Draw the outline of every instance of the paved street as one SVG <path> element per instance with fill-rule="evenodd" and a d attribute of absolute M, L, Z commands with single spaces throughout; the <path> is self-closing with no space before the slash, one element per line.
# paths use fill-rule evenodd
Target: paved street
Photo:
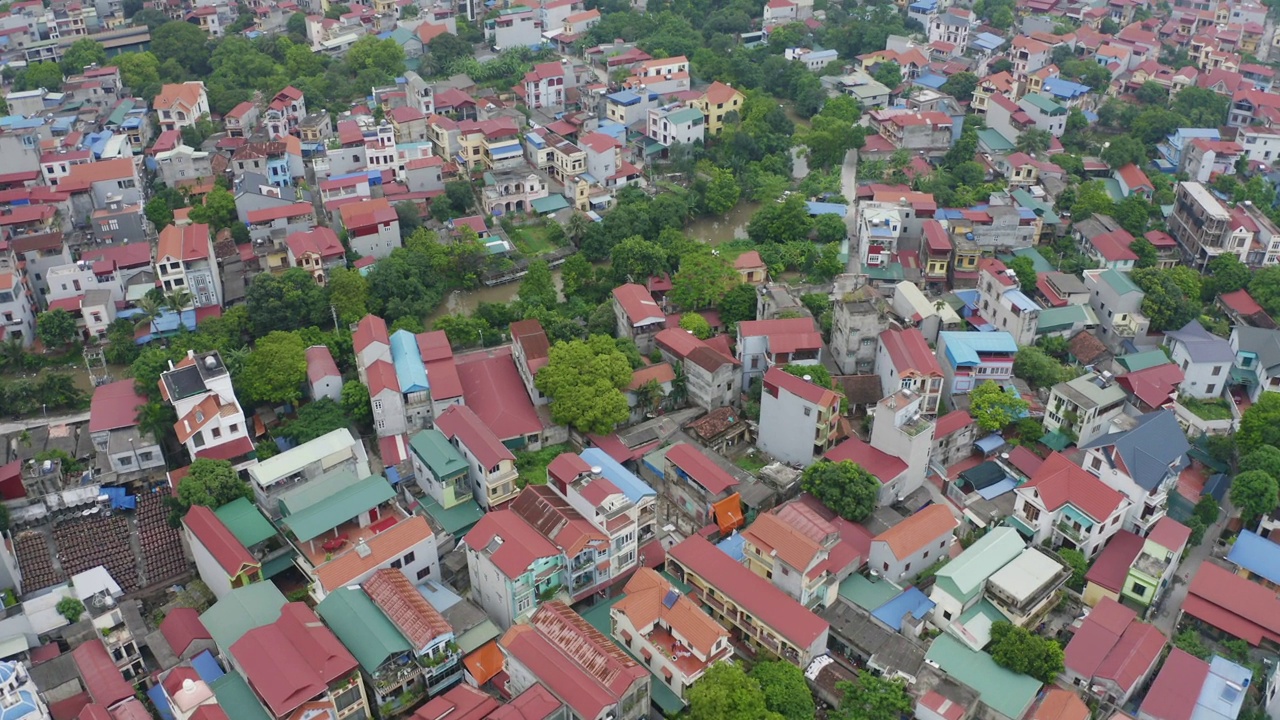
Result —
<path fill-rule="evenodd" d="M 1210 555 L 1215 542 L 1225 526 L 1231 513 L 1230 506 L 1224 506 L 1218 522 L 1206 530 L 1204 540 L 1200 545 L 1193 548 L 1184 556 L 1171 586 L 1162 602 L 1160 613 L 1150 621 L 1171 638 L 1182 604 L 1187 596 L 1189 582 L 1199 569 L 1201 565 Z"/>
<path fill-rule="evenodd" d="M 30 418 L 0 422 L 0 434 L 5 434 L 17 432 L 27 429 L 49 425 L 53 426 L 87 422 L 90 414 L 87 410 L 79 413 L 64 415 L 51 415 L 47 417 L 38 415 Z"/>

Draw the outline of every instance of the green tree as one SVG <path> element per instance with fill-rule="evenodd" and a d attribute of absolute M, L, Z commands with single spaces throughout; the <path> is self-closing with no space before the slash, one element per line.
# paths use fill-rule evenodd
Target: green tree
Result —
<path fill-rule="evenodd" d="M 189 217 L 193 223 L 208 224 L 214 232 L 230 227 L 238 222 L 234 196 L 227 190 L 221 187 L 216 187 L 205 195 L 203 204 L 197 204 L 190 209 Z"/>
<path fill-rule="evenodd" d="M 1026 381 L 1036 388 L 1047 388 L 1069 378 L 1067 368 L 1041 348 L 1034 346 L 1020 347 L 1015 358 L 1013 369 L 1015 376 Z"/>
<path fill-rule="evenodd" d="M 1197 316 L 1199 309 L 1199 278 L 1190 268 L 1181 267 L 1172 269 L 1149 268 L 1131 271 L 1130 277 L 1145 294 L 1141 308 L 1143 313 L 1151 320 L 1151 329 L 1156 330 L 1170 330 L 1180 328 Z M 1187 292 L 1187 283 L 1181 281 L 1181 274 L 1175 274 L 1174 270 L 1185 270 L 1194 276 L 1194 295 Z"/>
<path fill-rule="evenodd" d="M 304 443 L 322 436 L 332 431 L 348 427 L 348 419 L 341 405 L 329 398 L 322 398 L 302 406 L 298 411 L 296 418 L 286 421 L 279 429 L 278 434 L 291 439 L 298 443 Z"/>
<path fill-rule="evenodd" d="M 1280 265 L 1272 265 L 1259 270 L 1254 273 L 1248 285 L 1249 294 L 1272 316 L 1280 314 Z"/>
<path fill-rule="evenodd" d="M 405 55 L 402 47 L 390 38 L 383 40 L 374 35 L 364 35 L 351 46 L 344 59 L 346 67 L 358 78 L 365 77 L 391 79 L 405 72 Z"/>
<path fill-rule="evenodd" d="M 1113 218 L 1119 223 L 1121 227 L 1135 237 L 1140 237 L 1145 233 L 1149 220 L 1150 202 L 1139 195 L 1133 194 L 1116 204 L 1113 211 Z"/>
<path fill-rule="evenodd" d="M 558 295 L 548 263 L 544 260 L 535 260 L 529 264 L 526 275 L 519 288 L 518 297 L 521 303 L 527 307 L 536 306 L 550 309 L 555 307 L 558 302 Z"/>
<path fill-rule="evenodd" d="M 329 274 L 327 286 L 329 302 L 337 313 L 340 322 L 347 326 L 356 322 L 368 314 L 369 284 L 365 277 L 357 271 L 341 267 L 335 269 Z"/>
<path fill-rule="evenodd" d="M 1014 270 L 1021 288 L 1025 292 L 1031 292 L 1036 287 L 1038 276 L 1034 266 L 1034 262 L 1030 257 L 1024 256 L 1016 256 L 1006 264 L 1008 268 Z"/>
<path fill-rule="evenodd" d="M 210 63 L 211 55 L 209 39 L 205 32 L 195 25 L 178 20 L 165 23 L 153 31 L 149 51 L 154 54 L 162 67 L 172 59 L 184 73 L 191 77 L 204 77 L 209 75 L 211 71 Z M 170 81 L 176 81 L 182 78 L 164 78 Z"/>
<path fill-rule="evenodd" d="M 719 303 L 725 296 L 739 281 L 740 276 L 728 262 L 720 256 L 705 252 L 699 252 L 682 258 L 679 269 L 672 278 L 672 287 L 667 296 L 668 300 L 680 309 L 693 310 L 712 307 Z"/>
<path fill-rule="evenodd" d="M 1089 565 L 1088 560 L 1083 553 L 1077 550 L 1063 547 L 1057 550 L 1058 556 L 1072 569 L 1072 576 L 1067 583 L 1068 587 L 1078 592 L 1083 591 L 1085 585 L 1084 581 Z"/>
<path fill-rule="evenodd" d="M 62 598 L 55 606 L 57 613 L 63 616 L 68 622 L 73 624 L 79 621 L 84 614 L 86 609 L 82 602 L 74 597 L 68 596 Z"/>
<path fill-rule="evenodd" d="M 352 380 L 345 383 L 341 390 L 341 405 L 345 414 L 361 426 L 368 427 L 372 421 L 372 415 L 368 390 L 367 386 L 357 380 Z"/>
<path fill-rule="evenodd" d="M 540 391 L 551 399 L 550 407 L 553 420 L 558 424 L 569 425 L 584 433 L 607 434 L 631 415 L 627 399 L 621 390 L 631 383 L 632 370 L 627 356 L 618 350 L 613 338 L 602 335 L 594 335 L 586 339 L 555 343 L 550 350 L 548 364 L 537 373 L 535 384 Z"/>
<path fill-rule="evenodd" d="M 1168 89 L 1156 82 L 1148 81 L 1138 88 L 1135 94 L 1140 103 L 1144 104 L 1159 105 L 1163 105 L 1168 101 L 1169 95 Z"/>
<path fill-rule="evenodd" d="M 902 75 L 901 68 L 896 62 L 882 62 L 875 67 L 872 74 L 873 79 L 890 89 L 892 91 L 902 84 Z"/>
<path fill-rule="evenodd" d="M 47 348 L 55 348 L 63 346 L 71 342 L 76 336 L 77 329 L 75 319 L 65 310 L 59 308 L 38 314 L 36 321 L 36 335 Z"/>
<path fill-rule="evenodd" d="M 764 693 L 759 683 L 748 675 L 738 663 L 719 662 L 710 666 L 703 674 L 687 691 L 690 720 L 784 720 L 781 716 L 767 707 Z"/>
<path fill-rule="evenodd" d="M 1129 249 L 1138 257 L 1134 264 L 1135 269 L 1140 269 L 1154 267 L 1158 262 L 1158 253 L 1154 245 L 1144 237 L 1137 237 L 1134 241 L 1130 243 Z"/>
<path fill-rule="evenodd" d="M 669 271 L 667 253 L 661 246 L 639 235 L 635 235 L 624 239 L 613 247 L 610 260 L 614 283 L 618 284 L 631 283 L 645 284 L 649 277 L 665 274 Z"/>
<path fill-rule="evenodd" d="M 394 208 L 400 225 L 400 231 L 402 235 L 410 235 L 421 226 L 422 216 L 414 202 L 404 201 L 395 204 Z M 308 53 L 309 56 L 315 56 Z"/>
<path fill-rule="evenodd" d="M 995 662 L 1012 671 L 1030 676 L 1044 683 L 1052 683 L 1065 668 L 1063 649 L 1056 641 L 1036 635 L 1025 629 L 1004 621 L 998 621 L 991 626 L 991 644 L 988 651 Z"/>
<path fill-rule="evenodd" d="M 1011 391 L 1001 387 L 993 381 L 989 380 L 970 391 L 970 413 L 982 431 L 997 432 L 1015 421 L 1028 410 L 1029 404 Z"/>
<path fill-rule="evenodd" d="M 1280 501 L 1280 488 L 1275 477 L 1262 470 L 1249 470 L 1238 474 L 1233 478 L 1230 490 L 1230 502 L 1240 510 L 1245 527 L 1251 527 L 1258 519 L 1271 513 Z"/>
<path fill-rule="evenodd" d="M 306 346 L 299 334 L 290 332 L 274 331 L 257 341 L 245 364 L 245 371 L 241 379 L 243 388 L 253 402 L 261 404 L 292 403 L 301 398 L 303 384 L 306 380 Z"/>
<path fill-rule="evenodd" d="M 813 224 L 806 207 L 804 198 L 798 195 L 792 195 L 781 203 L 765 203 L 750 219 L 747 230 L 748 238 L 754 243 L 760 244 L 772 242 L 782 243 L 806 240 Z"/>
<path fill-rule="evenodd" d="M 169 521 L 172 526 L 179 527 L 181 518 L 191 506 L 198 505 L 214 509 L 242 497 L 252 501 L 253 495 L 252 488 L 238 477 L 229 461 L 198 458 L 191 463 L 188 473 L 180 482 L 176 496 L 166 500 L 171 510 Z"/>
<path fill-rule="evenodd" d="M 249 313 L 249 330 L 254 337 L 261 337 L 273 331 L 290 331 L 303 327 L 323 325 L 331 321 L 331 312 L 322 287 L 318 285 L 307 271 L 301 268 L 292 268 L 280 275 L 262 273 L 255 277 L 246 292 L 246 303 Z"/>
<path fill-rule="evenodd" d="M 823 365 L 805 365 L 789 364 L 782 367 L 783 371 L 800 378 L 806 379 L 817 386 L 832 389 L 836 389 L 829 371 Z"/>
<path fill-rule="evenodd" d="M 679 327 L 692 333 L 697 337 L 704 340 L 710 338 L 712 334 L 712 329 L 706 318 L 697 313 L 686 313 L 680 317 Z"/>
<path fill-rule="evenodd" d="M 1042 153 L 1047 151 L 1052 143 L 1052 135 L 1047 131 L 1039 129 L 1029 129 L 1020 134 L 1016 143 L 1016 147 L 1019 151 L 1027 153 Z"/>
<path fill-rule="evenodd" d="M 1280 394 L 1264 392 L 1259 399 L 1244 412 L 1235 439 L 1238 450 L 1242 457 L 1246 457 L 1256 450 L 1267 445 L 1280 447 Z"/>
<path fill-rule="evenodd" d="M 867 670 L 859 670 L 857 682 L 838 681 L 835 687 L 842 697 L 838 708 L 828 713 L 829 720 L 899 720 L 911 713 L 914 703 L 901 679 L 890 679 L 875 674 Z"/>
<path fill-rule="evenodd" d="M 939 88 L 943 92 L 950 95 L 960 102 L 967 102 L 971 100 L 979 79 L 973 72 L 959 72 L 949 76 L 946 82 Z"/>
<path fill-rule="evenodd" d="M 880 481 L 860 466 L 850 461 L 833 462 L 826 460 L 821 460 L 806 468 L 802 476 L 802 489 L 812 495 L 825 505 L 847 520 L 858 522 L 866 517 L 875 509 L 881 485 Z"/>
<path fill-rule="evenodd" d="M 101 44 L 89 38 L 81 38 L 72 43 L 64 52 L 61 67 L 64 75 L 75 75 L 80 73 L 89 66 L 101 66 L 106 64 L 107 57 L 105 50 Z"/>
<path fill-rule="evenodd" d="M 484 344 L 486 336 L 491 330 L 489 323 L 482 318 L 459 314 L 451 314 L 437 318 L 432 325 L 434 330 L 444 331 L 451 345 L 455 347 L 474 347 Z"/>
<path fill-rule="evenodd" d="M 1179 649 L 1202 660 L 1207 660 L 1211 657 L 1212 652 L 1203 642 L 1198 631 L 1193 628 L 1188 628 L 1174 637 L 1172 644 Z"/>
<path fill-rule="evenodd" d="M 1272 477 L 1280 480 L 1280 448 L 1270 445 L 1261 445 L 1241 458 L 1238 468 L 1239 473 L 1256 470 L 1265 472 Z"/>
<path fill-rule="evenodd" d="M 307 31 L 307 24 L 306 13 L 302 12 L 296 12 L 289 16 L 286 26 L 286 31 L 289 35 L 305 39 Z"/>
<path fill-rule="evenodd" d="M 1129 135 L 1122 135 L 1113 139 L 1109 143 L 1102 151 L 1100 157 L 1111 169 L 1119 169 L 1131 164 L 1142 165 L 1146 160 L 1146 147 L 1140 139 Z"/>
<path fill-rule="evenodd" d="M 748 676 L 758 683 L 764 695 L 766 707 L 787 720 L 812 720 L 815 715 L 815 706 L 812 693 L 807 684 L 803 671 L 797 666 L 785 661 L 760 661 L 752 667 Z"/>
<path fill-rule="evenodd" d="M 740 283 L 729 290 L 721 299 L 717 306 L 720 313 L 722 322 L 728 327 L 734 327 L 738 322 L 755 320 L 757 315 L 757 296 L 755 287 L 746 283 Z"/>
<path fill-rule="evenodd" d="M 815 218 L 813 222 L 813 231 L 817 242 L 826 244 L 837 243 L 843 240 L 847 233 L 847 227 L 843 218 L 834 214 L 823 214 Z"/>
<path fill-rule="evenodd" d="M 147 202 L 144 208 L 144 213 L 148 221 L 152 223 L 158 231 L 173 223 L 174 217 L 173 211 L 164 198 L 156 197 Z"/>
<path fill-rule="evenodd" d="M 61 87 L 64 79 L 62 71 L 57 63 L 49 62 L 40 62 L 30 65 L 21 72 L 14 84 L 15 89 L 32 90 L 43 88 L 51 92 L 57 92 Z"/>
<path fill-rule="evenodd" d="M 1248 266 L 1241 262 L 1237 256 L 1230 254 L 1224 253 L 1211 260 L 1208 264 L 1205 278 L 1202 282 L 1201 300 L 1208 302 L 1220 295 L 1233 292 L 1247 287 L 1252 277 L 1252 272 Z"/>
<path fill-rule="evenodd" d="M 703 203 L 707 212 L 714 215 L 722 215 L 726 213 L 736 205 L 740 197 L 741 187 L 738 181 L 731 171 L 725 168 L 712 168 L 710 177 L 703 194 Z"/>

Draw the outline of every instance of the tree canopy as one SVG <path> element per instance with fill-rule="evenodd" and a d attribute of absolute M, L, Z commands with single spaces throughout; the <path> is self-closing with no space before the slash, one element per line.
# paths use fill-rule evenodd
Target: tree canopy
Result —
<path fill-rule="evenodd" d="M 548 364 L 538 371 L 535 381 L 537 388 L 551 399 L 550 407 L 553 420 L 557 423 L 571 426 L 583 433 L 608 434 L 620 423 L 625 422 L 631 413 L 623 391 L 631 382 L 632 368 L 626 356 L 617 347 L 613 338 L 602 335 L 592 335 L 588 339 L 556 342 L 550 349 Z"/>
<path fill-rule="evenodd" d="M 1264 392 L 1256 403 L 1250 406 L 1243 414 L 1235 438 L 1237 447 L 1242 457 L 1246 457 L 1263 446 L 1280 447 L 1280 394 Z"/>
<path fill-rule="evenodd" d="M 1275 477 L 1262 470 L 1248 470 L 1238 474 L 1233 478 L 1230 490 L 1230 502 L 1240 510 L 1246 527 L 1252 526 L 1258 519 L 1271 513 L 1280 501 L 1280 488 Z"/>
<path fill-rule="evenodd" d="M 1003 388 L 993 381 L 988 380 L 975 388 L 970 392 L 970 413 L 980 428 L 989 432 L 996 432 L 1014 422 L 1028 410 L 1030 404 L 1016 395 L 1012 390 Z"/>
<path fill-rule="evenodd" d="M 229 461 L 198 458 L 190 464 L 188 473 L 179 483 L 177 495 L 166 499 L 171 509 L 170 524 L 175 527 L 179 526 L 181 518 L 192 505 L 199 505 L 214 509 L 242 497 L 252 500 L 253 496 L 252 488 L 238 477 Z"/>
<path fill-rule="evenodd" d="M 685 310 L 696 310 L 715 306 L 739 281 L 739 275 L 727 261 L 720 256 L 705 252 L 697 252 L 682 258 L 679 269 L 672 278 L 672 287 L 667 296 L 672 303 Z"/>
<path fill-rule="evenodd" d="M 875 509 L 882 483 L 860 466 L 850 461 L 833 462 L 828 460 L 820 460 L 804 470 L 801 485 L 803 489 L 845 519 L 855 522 L 861 521 Z"/>
<path fill-rule="evenodd" d="M 303 385 L 307 377 L 306 345 L 298 333 L 279 331 L 274 331 L 259 340 L 245 362 L 245 371 L 240 380 L 243 389 L 252 400 L 259 403 L 284 403 L 295 402 L 301 398 Z"/>
<path fill-rule="evenodd" d="M 738 663 L 717 662 L 711 665 L 688 690 L 689 716 L 691 720 L 785 720 L 784 716 L 770 709 L 766 703 L 765 694 L 758 681 L 747 674 Z"/>
<path fill-rule="evenodd" d="M 857 682 L 841 681 L 837 682 L 836 689 L 842 696 L 839 707 L 827 715 L 832 720 L 897 720 L 908 715 L 914 706 L 914 702 L 901 679 L 888 679 L 864 669 L 858 672 Z"/>
<path fill-rule="evenodd" d="M 1052 683 L 1065 668 L 1063 649 L 1056 641 L 1036 635 L 1025 629 L 1004 621 L 998 621 L 991 626 L 991 644 L 988 650 L 995 662 L 1015 672 L 1030 676 L 1045 683 Z"/>

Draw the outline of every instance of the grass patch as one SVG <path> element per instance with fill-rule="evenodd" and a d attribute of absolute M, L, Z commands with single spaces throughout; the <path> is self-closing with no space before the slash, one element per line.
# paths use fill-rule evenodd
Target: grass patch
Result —
<path fill-rule="evenodd" d="M 1180 397 L 1178 403 L 1203 420 L 1208 421 L 1228 420 L 1233 418 L 1231 409 L 1225 400 L 1220 398 L 1212 400 L 1203 400 L 1187 397 Z"/>
<path fill-rule="evenodd" d="M 552 238 L 558 227 L 554 229 L 550 223 L 533 225 L 515 226 L 510 233 L 510 239 L 520 253 L 528 258 L 553 252 L 558 247 Z"/>
<path fill-rule="evenodd" d="M 739 456 L 734 460 L 734 464 L 741 469 L 752 474 L 758 473 L 762 469 L 768 464 L 760 452 L 756 452 Z"/>
<path fill-rule="evenodd" d="M 528 485 L 545 485 L 547 481 L 547 466 L 561 454 L 572 450 L 567 444 L 558 444 L 545 447 L 538 451 L 519 451 L 515 453 L 518 476 L 517 485 L 522 488 Z"/>

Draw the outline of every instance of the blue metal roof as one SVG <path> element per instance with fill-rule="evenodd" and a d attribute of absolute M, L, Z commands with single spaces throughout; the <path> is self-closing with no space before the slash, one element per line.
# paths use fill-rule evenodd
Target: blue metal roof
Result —
<path fill-rule="evenodd" d="M 1191 714 L 1191 720 L 1218 720 L 1222 718 L 1234 718 L 1239 715 L 1253 677 L 1252 670 L 1215 654 L 1210 663 L 1210 669 L 1200 689 L 1196 704 Z"/>
<path fill-rule="evenodd" d="M 735 533 L 717 543 L 717 547 L 728 555 L 736 562 L 742 562 L 745 558 L 745 538 L 739 533 Z"/>
<path fill-rule="evenodd" d="M 914 84 L 930 88 L 936 90 L 946 83 L 947 78 L 933 73 L 926 73 L 921 75 L 914 80 Z"/>
<path fill-rule="evenodd" d="M 624 106 L 631 106 L 643 100 L 639 95 L 631 91 L 625 90 L 610 94 L 606 96 L 609 100 Z"/>
<path fill-rule="evenodd" d="M 638 503 L 645 497 L 656 496 L 656 492 L 647 484 L 599 448 L 590 448 L 580 453 L 580 457 L 592 467 L 600 467 L 602 475 L 616 486 L 634 503 Z"/>
<path fill-rule="evenodd" d="M 939 334 L 939 343 L 946 345 L 946 352 L 953 365 L 975 365 L 980 362 L 979 353 L 988 352 L 1000 352 L 1017 353 L 1018 347 L 1010 333 L 1001 331 L 983 333 L 946 331 Z"/>
<path fill-rule="evenodd" d="M 1227 557 L 1229 561 L 1244 569 L 1273 583 L 1280 583 L 1280 544 L 1267 540 L 1248 530 L 1242 530 Z"/>
<path fill-rule="evenodd" d="M 443 584 L 428 581 L 417 587 L 418 592 L 439 612 L 444 612 L 461 601 L 461 597 Z"/>
<path fill-rule="evenodd" d="M 415 335 L 409 331 L 401 329 L 392 334 L 390 338 L 390 348 L 397 379 L 402 393 L 427 391 L 430 387 Z"/>
<path fill-rule="evenodd" d="M 848 209 L 846 205 L 835 203 L 828 203 L 807 201 L 808 213 L 812 216 L 831 214 L 837 215 L 843 219 L 846 215 Z"/>
<path fill-rule="evenodd" d="M 1013 289 L 1005 292 L 1004 295 L 1011 303 L 1021 311 L 1037 311 L 1041 309 L 1039 305 L 1032 300 L 1019 289 Z"/>
<path fill-rule="evenodd" d="M 934 610 L 935 603 L 914 586 L 905 590 L 875 610 L 872 614 L 880 622 L 897 631 L 901 631 L 904 618 L 909 614 L 918 621 Z"/>
<path fill-rule="evenodd" d="M 1057 77 L 1045 79 L 1043 86 L 1043 90 L 1056 97 L 1071 99 L 1084 95 L 1090 92 L 1092 87 Z"/>
<path fill-rule="evenodd" d="M 162 720 L 176 720 L 165 694 L 163 686 L 157 683 L 146 691 L 147 697 L 151 700 Z M 21 718 L 25 715 L 14 715 L 13 718 Z M 0 714 L 0 718 L 5 717 Z"/>
<path fill-rule="evenodd" d="M 971 39 L 970 44 L 980 49 L 987 50 L 993 50 L 1003 45 L 1007 41 L 1003 37 L 990 33 L 983 32 L 976 35 Z"/>
<path fill-rule="evenodd" d="M 975 445 L 985 454 L 992 452 L 1005 444 L 1005 440 L 999 433 L 994 433 L 976 441 Z"/>

